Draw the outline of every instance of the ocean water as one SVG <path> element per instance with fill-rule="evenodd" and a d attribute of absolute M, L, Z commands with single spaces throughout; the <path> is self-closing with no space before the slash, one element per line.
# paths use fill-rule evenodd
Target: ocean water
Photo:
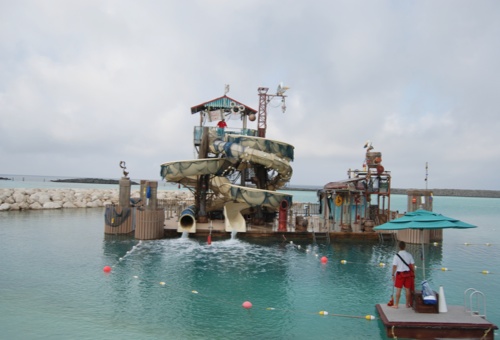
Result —
<path fill-rule="evenodd" d="M 378 316 L 375 309 L 376 303 L 387 303 L 392 293 L 390 266 L 396 248 L 393 244 L 338 242 L 313 244 L 312 240 L 273 242 L 264 240 L 216 239 L 209 246 L 205 239 L 180 238 L 149 241 L 139 241 L 129 237 L 104 235 L 104 209 L 95 208 L 13 212 L 0 212 L 0 319 L 1 339 L 122 339 L 126 338 L 153 339 L 386 339 L 381 320 L 366 320 L 365 315 Z M 458 230 L 445 230 L 443 244 L 425 246 L 426 279 L 435 290 L 443 285 L 448 305 L 464 305 L 464 290 L 472 287 L 486 294 L 487 320 L 500 325 L 500 236 L 499 217 L 500 199 L 435 197 L 434 211 L 477 225 L 478 229 Z M 422 280 L 420 246 L 411 244 L 407 249 L 414 254 L 417 266 L 417 285 Z M 315 202 L 315 192 L 296 192 L 295 201 Z M 392 209 L 406 210 L 406 196 L 393 196 Z M 250 310 L 241 307 L 246 300 L 254 304 Z M 103 272 L 103 266 L 112 266 L 110 274 Z M 319 260 L 324 256 L 328 261 L 325 265 Z M 329 315 L 320 315 L 319 311 L 327 311 Z"/>

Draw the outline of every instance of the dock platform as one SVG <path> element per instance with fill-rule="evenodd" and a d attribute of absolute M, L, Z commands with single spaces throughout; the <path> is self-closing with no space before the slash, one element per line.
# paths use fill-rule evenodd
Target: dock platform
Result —
<path fill-rule="evenodd" d="M 242 239 L 263 238 L 280 240 L 307 239 L 314 240 L 314 233 L 311 231 L 299 231 L 294 228 L 286 231 L 278 231 L 269 225 L 247 225 L 247 232 L 239 232 L 237 237 Z M 211 233 L 213 240 L 231 239 L 231 233 L 225 231 L 225 225 L 223 220 L 213 220 L 212 223 L 201 223 L 197 222 L 196 227 L 196 233 L 188 235 L 191 237 L 206 238 Z M 329 233 L 329 240 L 335 241 L 376 242 L 380 240 L 377 232 L 340 232 L 337 231 Z M 164 230 L 164 238 L 174 238 L 179 237 L 177 217 L 165 219 Z"/>
<path fill-rule="evenodd" d="M 414 309 L 401 306 L 397 309 L 387 306 L 387 304 L 377 304 L 376 309 L 385 328 L 387 336 L 391 338 L 435 339 L 440 338 L 465 339 L 494 339 L 494 331 L 498 329 L 496 325 L 479 316 L 472 315 L 465 310 L 464 306 L 447 306 L 448 312 L 444 313 L 418 313 Z"/>

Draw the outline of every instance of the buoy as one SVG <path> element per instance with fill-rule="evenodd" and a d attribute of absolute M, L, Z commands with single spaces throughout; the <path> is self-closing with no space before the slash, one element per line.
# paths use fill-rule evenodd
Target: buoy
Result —
<path fill-rule="evenodd" d="M 320 311 L 319 314 L 322 315 L 328 315 L 329 314 L 328 311 Z"/>
<path fill-rule="evenodd" d="M 161 285 L 165 285 L 167 283 L 163 282 L 158 283 Z"/>
<path fill-rule="evenodd" d="M 488 270 L 484 270 L 483 269 L 482 274 L 489 274 L 489 271 Z"/>
<path fill-rule="evenodd" d="M 385 263 L 382 262 L 380 263 L 379 264 L 380 267 L 385 267 Z"/>
<path fill-rule="evenodd" d="M 107 273 L 111 272 L 111 267 L 109 266 L 105 266 L 103 269 L 104 272 Z"/>
<path fill-rule="evenodd" d="M 252 303 L 248 301 L 244 301 L 246 302 L 243 302 L 242 307 L 246 309 L 248 309 L 252 308 Z"/>
<path fill-rule="evenodd" d="M 211 235 L 209 234 L 207 238 L 207 244 L 210 245 L 211 245 Z"/>
<path fill-rule="evenodd" d="M 371 315 L 366 315 L 365 318 L 367 320 L 375 320 L 375 316 Z"/>
<path fill-rule="evenodd" d="M 448 311 L 447 308 L 444 291 L 443 286 L 440 286 L 439 289 L 439 313 L 445 313 Z"/>
<path fill-rule="evenodd" d="M 433 244 L 434 246 L 438 246 L 438 242 L 434 242 Z"/>
<path fill-rule="evenodd" d="M 324 255 L 321 259 L 321 263 L 326 264 L 328 261 L 327 257 L 325 256 Z"/>
<path fill-rule="evenodd" d="M 341 264 L 345 264 L 348 262 L 345 260 L 341 260 L 340 262 Z"/>
<path fill-rule="evenodd" d="M 442 267 L 441 270 L 444 271 L 448 271 L 448 268 L 444 267 Z"/>

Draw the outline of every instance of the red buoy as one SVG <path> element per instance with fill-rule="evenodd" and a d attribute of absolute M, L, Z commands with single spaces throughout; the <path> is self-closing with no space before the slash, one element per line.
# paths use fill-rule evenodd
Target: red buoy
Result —
<path fill-rule="evenodd" d="M 252 303 L 248 301 L 244 301 L 246 302 L 243 302 L 242 307 L 246 309 L 248 309 L 252 308 Z"/>
<path fill-rule="evenodd" d="M 105 266 L 103 269 L 104 272 L 106 273 L 110 273 L 111 271 L 111 267 L 109 266 Z"/>
<path fill-rule="evenodd" d="M 211 245 L 211 235 L 209 234 L 207 238 L 207 241 L 208 245 Z"/>
<path fill-rule="evenodd" d="M 328 261 L 327 257 L 325 256 L 324 255 L 321 259 L 321 263 L 326 264 Z"/>

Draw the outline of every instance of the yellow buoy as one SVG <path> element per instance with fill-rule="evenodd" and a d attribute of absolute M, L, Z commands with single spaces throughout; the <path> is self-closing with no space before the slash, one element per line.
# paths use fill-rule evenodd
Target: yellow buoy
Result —
<path fill-rule="evenodd" d="M 485 270 L 484 271 L 483 269 L 482 274 L 489 274 L 489 271 Z"/>
<path fill-rule="evenodd" d="M 345 260 L 341 260 L 340 262 L 341 264 L 345 264 L 348 262 Z"/>
<path fill-rule="evenodd" d="M 367 320 L 375 320 L 375 316 L 371 315 L 366 315 L 365 318 Z"/>
<path fill-rule="evenodd" d="M 328 315 L 328 312 L 326 311 L 320 311 L 319 314 L 322 315 Z"/>

